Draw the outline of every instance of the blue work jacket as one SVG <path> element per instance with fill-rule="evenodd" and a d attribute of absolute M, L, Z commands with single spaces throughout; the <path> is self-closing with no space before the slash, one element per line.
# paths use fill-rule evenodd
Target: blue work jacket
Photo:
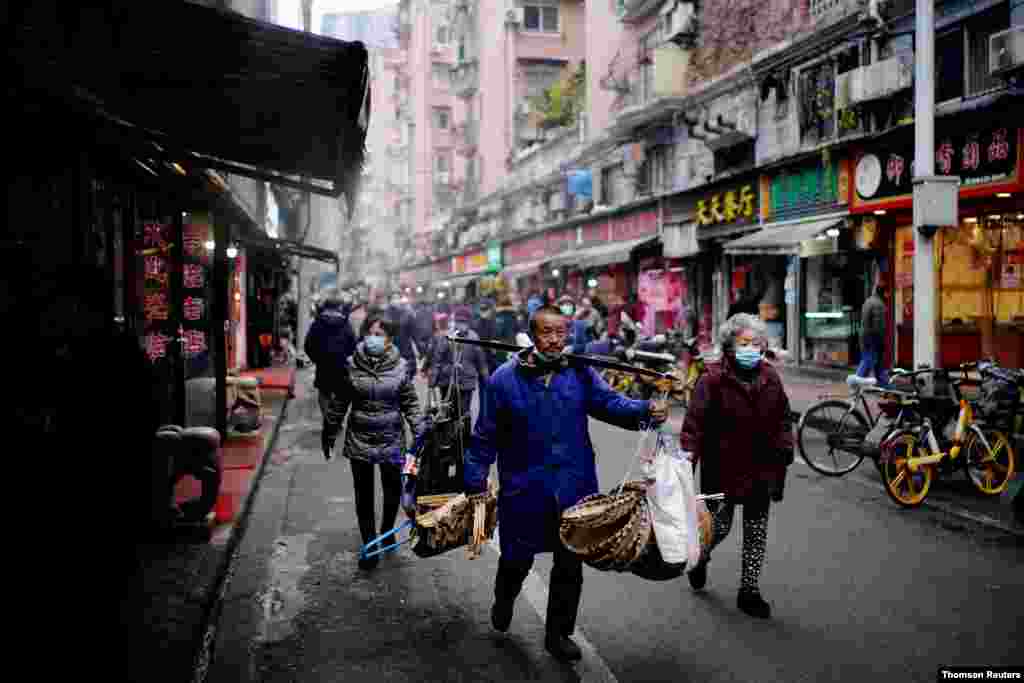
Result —
<path fill-rule="evenodd" d="M 486 383 L 481 395 L 480 411 L 465 459 L 465 480 L 467 491 L 479 491 L 485 488 L 490 466 L 497 461 L 500 487 L 498 505 L 499 538 L 502 554 L 514 561 L 527 560 L 539 552 L 552 552 L 558 542 L 558 526 L 561 512 L 586 496 L 599 492 L 595 456 L 588 428 L 588 416 L 627 429 L 638 430 L 649 415 L 648 401 L 628 399 L 613 391 L 592 367 L 564 367 L 547 376 L 528 363 L 532 349 L 525 349 L 498 368 Z"/>

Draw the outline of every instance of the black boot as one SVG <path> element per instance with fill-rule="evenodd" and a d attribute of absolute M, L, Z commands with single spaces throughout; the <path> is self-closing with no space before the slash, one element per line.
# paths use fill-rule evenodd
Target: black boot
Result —
<path fill-rule="evenodd" d="M 737 601 L 737 607 L 742 611 L 750 616 L 758 618 L 767 619 L 771 617 L 771 607 L 761 596 L 759 592 L 755 589 L 741 589 L 738 594 Z"/>
<path fill-rule="evenodd" d="M 369 572 L 376 568 L 379 564 L 380 556 L 376 555 L 371 557 L 359 557 L 358 564 L 359 569 Z"/>
<path fill-rule="evenodd" d="M 514 607 L 514 601 L 506 600 L 496 600 L 491 609 L 491 622 L 494 629 L 502 633 L 507 632 L 510 626 L 513 615 Z"/>
<path fill-rule="evenodd" d="M 561 661 L 578 661 L 583 657 L 580 649 L 571 638 L 554 633 L 548 632 L 545 641 L 545 648 L 552 656 Z"/>
<path fill-rule="evenodd" d="M 688 580 L 693 590 L 701 590 L 705 587 L 707 579 L 707 567 L 709 560 L 705 558 L 699 561 L 687 574 Z"/>

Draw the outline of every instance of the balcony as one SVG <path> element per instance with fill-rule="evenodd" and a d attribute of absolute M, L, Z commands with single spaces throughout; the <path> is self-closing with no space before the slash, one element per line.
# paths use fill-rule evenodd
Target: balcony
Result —
<path fill-rule="evenodd" d="M 461 98 L 468 98 L 473 96 L 477 92 L 479 85 L 479 76 L 478 63 L 475 59 L 462 62 L 451 68 L 451 86 L 455 95 Z"/>

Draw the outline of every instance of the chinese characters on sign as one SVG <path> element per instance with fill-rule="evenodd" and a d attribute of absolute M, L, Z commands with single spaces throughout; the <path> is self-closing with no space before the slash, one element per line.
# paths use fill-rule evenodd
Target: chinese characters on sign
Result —
<path fill-rule="evenodd" d="M 167 244 L 163 237 L 163 224 L 152 222 L 144 222 L 143 246 L 147 248 L 155 247 L 160 248 L 166 247 Z"/>
<path fill-rule="evenodd" d="M 189 329 L 184 331 L 184 335 L 183 350 L 186 356 L 193 357 L 206 351 L 207 347 L 204 332 L 200 330 Z"/>
<path fill-rule="evenodd" d="M 191 222 L 183 225 L 183 247 L 186 254 L 195 257 L 199 257 L 203 255 L 205 250 L 205 244 L 208 231 L 206 224 Z"/>
<path fill-rule="evenodd" d="M 150 333 L 145 336 L 145 351 L 147 356 L 151 362 L 166 356 L 168 342 L 170 341 L 170 337 L 160 333 Z"/>
<path fill-rule="evenodd" d="M 698 200 L 697 205 L 697 223 L 701 226 L 732 222 L 745 219 L 753 219 L 755 214 L 754 205 L 755 196 L 752 185 L 744 185 L 738 192 L 733 190 L 713 195 L 709 198 Z"/>
<path fill-rule="evenodd" d="M 185 264 L 183 268 L 183 287 L 193 289 L 202 288 L 205 282 L 203 266 L 196 264 Z"/>
<path fill-rule="evenodd" d="M 989 129 L 963 131 L 957 130 L 939 130 L 936 135 L 935 172 L 941 175 L 955 175 L 960 177 L 962 186 L 972 186 L 1011 181 L 1017 177 L 1017 152 L 1018 128 L 1000 126 Z M 912 139 L 895 142 L 890 142 L 864 155 L 861 159 L 874 155 L 882 164 L 883 173 L 879 181 L 856 186 L 858 199 L 872 201 L 911 194 L 914 171 L 913 157 L 914 153 Z"/>
<path fill-rule="evenodd" d="M 183 303 L 183 314 L 185 319 L 191 321 L 199 320 L 203 317 L 204 303 L 204 299 L 200 297 L 186 297 Z"/>
<path fill-rule="evenodd" d="M 144 299 L 143 308 L 145 317 L 147 321 L 166 321 L 169 316 L 169 309 L 168 296 L 167 292 L 158 290 L 144 295 Z"/>
<path fill-rule="evenodd" d="M 895 154 L 889 156 L 886 169 L 886 175 L 890 182 L 899 185 L 905 169 L 905 161 L 903 157 Z"/>

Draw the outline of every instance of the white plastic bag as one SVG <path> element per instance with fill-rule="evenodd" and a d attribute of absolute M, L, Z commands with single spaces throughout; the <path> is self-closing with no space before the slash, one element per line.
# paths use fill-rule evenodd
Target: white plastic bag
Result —
<path fill-rule="evenodd" d="M 653 482 L 649 481 L 647 496 L 651 511 L 654 535 L 664 562 L 672 564 L 686 563 L 691 566 L 700 560 L 701 548 L 698 532 L 698 510 L 691 463 L 684 457 L 678 444 L 667 434 L 659 434 L 657 454 L 653 464 Z"/>

